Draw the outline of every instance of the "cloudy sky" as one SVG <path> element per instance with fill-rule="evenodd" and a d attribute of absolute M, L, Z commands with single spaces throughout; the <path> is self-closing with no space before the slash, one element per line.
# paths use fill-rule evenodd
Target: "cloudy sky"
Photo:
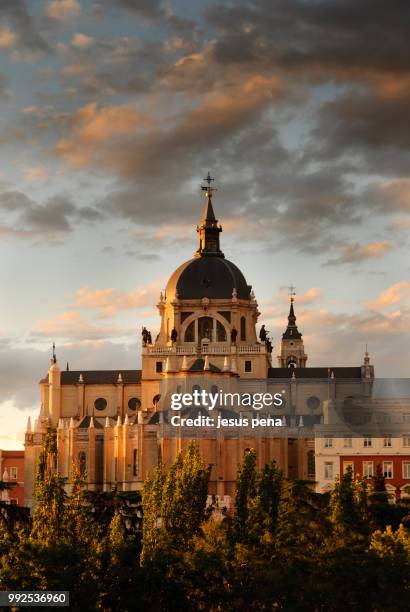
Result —
<path fill-rule="evenodd" d="M 1 0 L 0 7 L 0 305 L 0 448 L 18 447 L 27 417 L 38 409 L 38 380 L 46 371 L 53 339 L 61 365 L 69 361 L 72 369 L 139 367 L 141 325 L 157 329 L 156 301 L 174 267 L 190 257 L 196 247 L 195 227 L 203 205 L 200 184 L 208 169 L 216 177 L 215 209 L 224 229 L 222 243 L 225 254 L 239 265 L 255 291 L 262 313 L 261 319 L 272 332 L 276 352 L 287 315 L 287 286 L 293 282 L 297 289 L 296 313 L 311 365 L 360 365 L 367 342 L 378 376 L 409 376 L 410 264 L 408 255 L 410 220 L 410 6 L 407 0 L 311 0 L 243 0 L 215 2 L 206 0 L 53 0 L 47 1 Z"/>

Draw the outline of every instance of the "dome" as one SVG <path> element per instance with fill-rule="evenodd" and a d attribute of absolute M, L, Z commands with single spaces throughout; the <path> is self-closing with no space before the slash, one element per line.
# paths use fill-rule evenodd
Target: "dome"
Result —
<path fill-rule="evenodd" d="M 242 273 L 236 265 L 222 257 L 207 257 L 205 256 L 192 259 L 184 263 L 173 273 L 168 282 L 166 289 L 166 294 L 168 299 L 173 299 L 177 293 L 179 299 L 200 299 L 204 298 L 213 299 L 231 299 L 233 290 L 236 289 L 238 299 L 249 299 L 251 287 L 247 285 L 247 283 Z"/>

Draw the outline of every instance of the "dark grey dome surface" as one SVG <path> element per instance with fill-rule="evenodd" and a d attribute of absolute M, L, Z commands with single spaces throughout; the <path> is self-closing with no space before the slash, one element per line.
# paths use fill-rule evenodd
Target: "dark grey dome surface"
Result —
<path fill-rule="evenodd" d="M 250 289 L 242 273 L 236 265 L 222 257 L 198 257 L 190 260 L 181 265 L 173 274 L 169 280 L 166 291 L 167 293 L 167 298 L 172 299 L 177 292 L 179 299 L 201 299 L 205 297 L 211 299 L 228 299 L 232 298 L 233 289 L 236 289 L 238 299 L 249 299 L 250 293 Z"/>

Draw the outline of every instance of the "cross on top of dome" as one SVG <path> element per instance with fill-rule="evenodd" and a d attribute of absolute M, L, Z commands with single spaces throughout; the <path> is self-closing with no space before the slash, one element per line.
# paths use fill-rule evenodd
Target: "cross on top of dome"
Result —
<path fill-rule="evenodd" d="M 211 184 L 215 179 L 211 176 L 209 170 L 207 176 L 207 177 L 203 179 L 204 181 L 208 183 L 206 186 L 201 186 L 202 191 L 205 191 L 208 198 L 211 198 L 213 193 L 213 192 L 217 190 L 211 186 Z"/>

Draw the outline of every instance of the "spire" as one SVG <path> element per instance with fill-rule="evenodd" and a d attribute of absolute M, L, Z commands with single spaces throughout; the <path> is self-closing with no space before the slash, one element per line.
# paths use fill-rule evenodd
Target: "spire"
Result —
<path fill-rule="evenodd" d="M 56 349 L 55 342 L 53 342 L 52 349 L 52 357 L 51 361 L 52 363 L 56 363 L 57 361 L 56 353 Z"/>
<path fill-rule="evenodd" d="M 215 188 L 211 187 L 211 183 L 214 181 L 209 172 L 207 176 L 204 180 L 208 185 L 200 187 L 205 193 L 206 200 L 203 214 L 201 220 L 201 224 L 196 228 L 199 235 L 199 247 L 195 255 L 196 257 L 213 256 L 224 257 L 219 244 L 219 235 L 222 230 L 221 226 L 218 226 L 218 222 L 215 215 L 212 203 L 212 198 Z"/>
<path fill-rule="evenodd" d="M 296 317 L 294 311 L 294 298 L 296 294 L 295 292 L 295 288 L 292 284 L 289 288 L 289 294 L 290 306 L 288 318 L 288 324 L 286 329 L 282 337 L 284 339 L 301 339 L 302 335 L 298 330 L 296 323 Z"/>

